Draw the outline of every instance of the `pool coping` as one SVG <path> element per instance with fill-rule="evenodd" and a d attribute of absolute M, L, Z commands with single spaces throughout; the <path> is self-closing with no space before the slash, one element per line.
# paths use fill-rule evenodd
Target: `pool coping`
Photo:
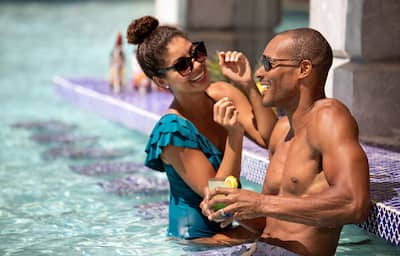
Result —
<path fill-rule="evenodd" d="M 127 127 L 143 133 L 149 135 L 155 124 L 166 109 L 172 97 L 166 92 L 155 91 L 148 93 L 132 90 L 128 90 L 124 93 L 116 94 L 112 93 L 105 80 L 101 78 L 67 78 L 55 76 L 53 80 L 55 92 L 63 99 L 77 106 L 86 111 L 94 112 L 112 121 L 122 124 Z M 400 153 L 395 152 L 371 146 L 363 145 L 370 162 L 371 179 L 376 185 L 371 187 L 371 198 L 375 195 L 385 199 L 385 203 L 372 200 L 373 207 L 367 220 L 359 226 L 368 231 L 396 245 L 400 245 L 400 186 L 394 186 L 400 183 Z M 243 147 L 242 168 L 241 176 L 248 180 L 259 184 L 263 182 L 268 164 L 268 151 L 259 147 L 249 140 L 245 138 Z M 376 184 L 386 184 L 381 181 L 394 183 L 390 192 L 398 195 L 386 200 L 387 189 Z M 383 157 L 385 161 L 381 161 Z"/>

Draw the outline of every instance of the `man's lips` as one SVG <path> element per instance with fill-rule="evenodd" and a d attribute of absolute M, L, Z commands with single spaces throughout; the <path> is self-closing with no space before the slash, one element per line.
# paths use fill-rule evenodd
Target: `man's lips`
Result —
<path fill-rule="evenodd" d="M 261 82 L 260 84 L 262 91 L 268 90 L 272 87 L 270 83 Z"/>

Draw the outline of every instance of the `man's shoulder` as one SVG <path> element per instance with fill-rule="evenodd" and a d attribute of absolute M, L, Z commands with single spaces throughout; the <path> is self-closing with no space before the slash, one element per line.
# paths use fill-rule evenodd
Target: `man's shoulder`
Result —
<path fill-rule="evenodd" d="M 326 121 L 332 118 L 335 119 L 339 117 L 351 117 L 351 113 L 345 104 L 338 100 L 333 98 L 324 98 L 326 99 L 321 99 L 315 102 L 311 112 L 312 117 L 312 121 L 318 122 L 321 121 Z"/>
<path fill-rule="evenodd" d="M 316 101 L 311 112 L 311 117 L 307 125 L 308 135 L 311 140 L 315 142 L 313 139 L 322 140 L 326 141 L 326 138 L 342 137 L 346 137 L 349 135 L 354 136 L 358 136 L 358 126 L 356 121 L 347 107 L 343 103 L 336 99 L 323 99 Z"/>
<path fill-rule="evenodd" d="M 318 100 L 314 103 L 313 109 L 320 110 L 328 110 L 343 109 L 343 108 L 347 109 L 346 105 L 340 101 L 334 98 L 326 98 Z"/>

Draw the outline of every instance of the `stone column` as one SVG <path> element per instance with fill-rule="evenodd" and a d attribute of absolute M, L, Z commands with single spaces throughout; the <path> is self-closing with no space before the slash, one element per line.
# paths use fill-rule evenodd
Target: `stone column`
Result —
<path fill-rule="evenodd" d="M 193 40 L 202 40 L 206 42 L 210 57 L 215 54 L 217 50 L 223 50 L 232 49 L 242 51 L 246 54 L 250 61 L 255 64 L 262 52 L 267 42 L 272 38 L 274 31 L 274 27 L 279 24 L 281 15 L 281 8 L 279 0 L 252 0 L 248 1 L 238 0 L 187 0 L 186 5 L 186 14 L 184 28 Z"/>
<path fill-rule="evenodd" d="M 334 64 L 326 86 L 328 96 L 332 96 L 339 99 L 347 105 L 358 122 L 360 130 L 360 137 L 362 141 L 385 146 L 400 148 L 400 18 L 398 14 L 400 10 L 400 0 L 310 0 L 310 27 L 317 29 L 328 39 L 334 51 Z"/>
<path fill-rule="evenodd" d="M 159 21 L 161 24 L 166 25 L 176 26 L 182 28 L 183 28 L 186 23 L 186 0 L 155 0 L 155 16 Z"/>

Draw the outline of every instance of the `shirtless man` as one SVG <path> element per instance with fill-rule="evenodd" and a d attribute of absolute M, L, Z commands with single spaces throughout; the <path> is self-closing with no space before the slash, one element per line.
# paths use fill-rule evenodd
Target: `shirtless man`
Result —
<path fill-rule="evenodd" d="M 364 222 L 370 210 L 368 160 L 358 140 L 358 126 L 348 109 L 338 100 L 325 98 L 324 86 L 329 69 L 332 63 L 332 50 L 325 38 L 317 31 L 307 28 L 287 31 L 276 35 L 268 44 L 263 53 L 262 66 L 255 72 L 262 86 L 261 101 L 265 107 L 275 106 L 285 111 L 286 115 L 279 120 L 272 133 L 269 146 L 269 157 L 270 161 L 261 193 L 240 189 L 219 188 L 206 192 L 206 196 L 201 205 L 204 214 L 213 220 L 221 219 L 221 216 L 234 216 L 223 221 L 221 225 L 227 225 L 233 218 L 243 226 L 254 232 L 260 232 L 260 241 L 286 249 L 297 254 L 306 255 L 334 255 L 342 228 L 344 224 Z M 252 100 L 256 100 L 256 87 L 249 79 L 241 83 Z M 244 57 L 239 53 L 229 52 L 224 55 L 233 55 L 237 57 L 226 57 L 225 60 L 239 60 Z M 211 206 L 217 203 L 223 203 L 227 205 L 224 209 L 214 212 Z M 234 72 L 234 63 L 227 63 L 224 72 Z M 212 197 L 217 194 L 225 194 L 227 197 Z"/>

